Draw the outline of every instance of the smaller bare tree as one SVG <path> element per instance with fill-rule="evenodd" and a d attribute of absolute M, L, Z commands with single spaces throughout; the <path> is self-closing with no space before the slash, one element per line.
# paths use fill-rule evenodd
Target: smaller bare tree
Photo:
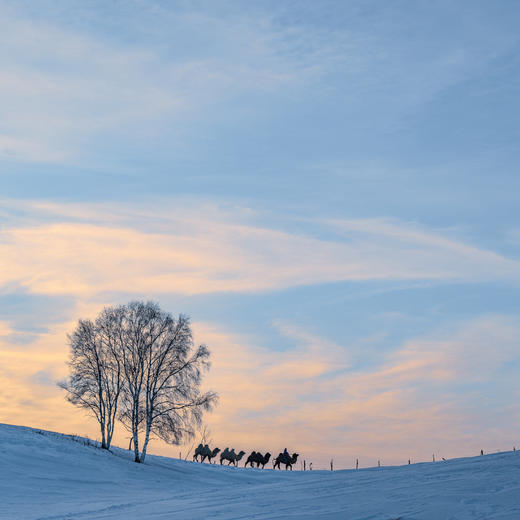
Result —
<path fill-rule="evenodd" d="M 70 349 L 70 358 L 69 362 L 70 372 L 69 378 L 57 384 L 67 392 L 66 399 L 74 405 L 85 409 L 96 418 L 100 427 L 102 448 L 109 449 L 112 441 L 117 413 L 122 381 L 120 360 L 117 354 L 117 334 L 120 317 L 119 309 L 105 308 L 100 314 L 94 323 L 89 320 L 79 320 L 74 333 L 67 335 Z"/>

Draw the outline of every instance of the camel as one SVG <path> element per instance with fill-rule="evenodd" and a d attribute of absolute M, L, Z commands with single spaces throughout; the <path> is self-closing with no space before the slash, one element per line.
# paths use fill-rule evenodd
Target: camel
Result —
<path fill-rule="evenodd" d="M 207 458 L 209 463 L 211 464 L 211 460 L 220 452 L 220 448 L 214 448 L 212 451 L 207 444 L 205 445 L 199 444 L 195 451 L 193 458 L 194 461 L 198 461 L 198 457 L 201 456 L 201 464 Z"/>
<path fill-rule="evenodd" d="M 209 463 L 211 464 L 212 459 L 216 457 L 219 452 L 221 451 L 220 448 L 214 448 L 213 450 L 209 450 L 208 448 L 207 452 L 206 450 L 202 457 L 202 462 L 207 458 Z"/>
<path fill-rule="evenodd" d="M 248 463 L 254 468 L 253 464 L 256 463 L 258 468 L 259 468 L 261 464 L 263 469 L 264 468 L 266 463 L 268 462 L 271 456 L 271 455 L 268 451 L 264 456 L 259 452 L 257 452 L 253 451 L 249 456 L 246 462 L 244 467 L 246 467 Z"/>
<path fill-rule="evenodd" d="M 254 468 L 253 463 L 256 462 L 257 452 L 253 451 L 248 457 L 245 463 L 244 467 L 247 467 L 248 464 L 250 464 L 252 468 L 253 466 Z"/>
<path fill-rule="evenodd" d="M 233 464 L 233 465 L 237 466 L 239 461 L 240 461 L 245 454 L 245 451 L 240 451 L 237 455 L 234 450 L 234 449 L 229 450 L 227 447 L 221 454 L 220 457 L 220 464 L 222 464 L 223 460 L 227 460 L 229 465 Z"/>
<path fill-rule="evenodd" d="M 241 450 L 236 456 L 234 464 L 236 466 L 238 466 L 239 461 L 242 459 L 245 454 L 245 451 Z"/>
<path fill-rule="evenodd" d="M 202 443 L 200 443 L 195 450 L 193 457 L 193 461 L 198 461 L 198 458 L 200 455 L 201 459 L 201 463 L 202 461 L 202 454 L 204 450 L 204 447 Z M 209 450 L 209 445 L 208 448 Z"/>
<path fill-rule="evenodd" d="M 275 459 L 273 464 L 273 468 L 276 469 L 277 466 L 280 470 L 281 469 L 280 464 L 285 464 L 285 469 L 287 470 L 289 466 L 292 472 L 292 465 L 296 463 L 299 454 L 295 453 L 293 453 L 293 455 L 289 457 L 285 457 L 281 452 Z"/>
<path fill-rule="evenodd" d="M 265 466 L 270 459 L 271 455 L 269 452 L 266 452 L 264 456 L 262 458 L 260 453 L 257 461 L 257 467 L 261 467 L 259 466 L 262 465 L 262 469 L 266 468 L 265 467 Z"/>
<path fill-rule="evenodd" d="M 230 451 L 228 447 L 227 447 L 221 452 L 220 459 L 220 464 L 222 464 L 222 461 L 229 455 Z"/>

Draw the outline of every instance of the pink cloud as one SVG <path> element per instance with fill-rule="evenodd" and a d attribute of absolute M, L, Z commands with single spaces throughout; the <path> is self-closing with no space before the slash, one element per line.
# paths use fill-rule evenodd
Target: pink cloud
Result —
<path fill-rule="evenodd" d="M 368 220 L 333 222 L 346 233 L 345 239 L 327 240 L 249 223 L 243 212 L 229 213 L 214 210 L 204 217 L 192 209 L 170 209 L 159 204 L 155 210 L 145 207 L 135 212 L 124 205 L 120 207 L 28 204 L 29 216 L 19 224 L 7 226 L 0 232 L 0 285 L 18 284 L 31 292 L 43 294 L 66 294 L 88 297 L 102 292 L 113 291 L 158 294 L 172 292 L 194 294 L 224 291 L 245 292 L 271 290 L 309 284 L 350 280 L 412 279 L 449 280 L 457 279 L 470 281 L 503 278 L 517 280 L 520 276 L 520 263 L 430 232 L 411 229 L 404 223 Z M 34 222 L 42 218 L 51 222 L 45 224 Z"/>

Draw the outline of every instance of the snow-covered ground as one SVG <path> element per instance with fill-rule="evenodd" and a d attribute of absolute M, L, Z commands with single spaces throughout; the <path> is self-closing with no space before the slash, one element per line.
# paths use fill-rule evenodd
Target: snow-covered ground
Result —
<path fill-rule="evenodd" d="M 141 465 L 133 463 L 129 452 L 115 448 L 113 453 L 79 443 L 59 434 L 40 434 L 29 428 L 0 424 L 0 518 L 16 520 L 101 519 L 247 519 L 251 518 L 346 519 L 410 520 L 415 519 L 520 519 L 520 453 L 513 452 L 439 462 L 397 467 L 336 471 L 292 472 L 225 467 L 181 461 L 157 456 L 148 456 L 146 464 Z"/>

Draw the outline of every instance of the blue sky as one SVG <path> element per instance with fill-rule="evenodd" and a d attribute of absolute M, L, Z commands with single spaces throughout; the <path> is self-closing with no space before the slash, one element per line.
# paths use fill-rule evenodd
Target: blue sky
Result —
<path fill-rule="evenodd" d="M 66 334 L 79 317 L 92 317 L 105 305 L 141 298 L 158 300 L 166 310 L 191 314 L 198 337 L 212 348 L 215 360 L 209 381 L 222 396 L 220 409 L 208 420 L 216 443 L 230 440 L 251 450 L 263 442 L 268 450 L 288 439 L 319 461 L 321 445 L 329 443 L 345 466 L 358 456 L 377 461 L 384 447 L 392 461 L 429 458 L 432 449 L 459 456 L 478 450 L 511 448 L 520 425 L 518 402 L 520 250 L 518 112 L 520 10 L 515 2 L 99 2 L 41 1 L 36 3 L 0 1 L 0 346 L 4 358 L 2 420 L 64 429 L 93 428 L 69 409 L 52 383 L 66 372 Z M 238 389 L 242 399 L 231 403 Z"/>

